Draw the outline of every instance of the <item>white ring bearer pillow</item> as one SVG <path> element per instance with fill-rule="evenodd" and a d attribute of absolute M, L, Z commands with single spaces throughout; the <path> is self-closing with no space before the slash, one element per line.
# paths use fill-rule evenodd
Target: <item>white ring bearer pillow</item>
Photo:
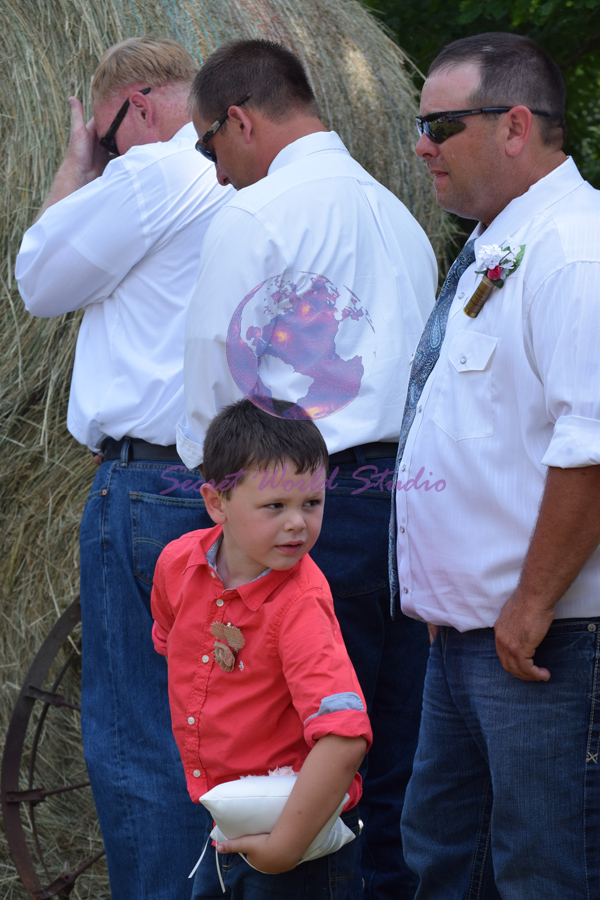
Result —
<path fill-rule="evenodd" d="M 251 834 L 264 834 L 272 831 L 281 814 L 297 778 L 291 767 L 281 767 L 271 771 L 265 776 L 242 776 L 237 780 L 223 783 L 215 787 L 199 798 L 211 814 L 216 823 L 209 837 L 218 842 Z M 338 807 L 308 847 L 298 864 L 336 852 L 356 837 L 340 818 L 340 813 L 350 797 L 346 793 Z M 195 873 L 204 853 L 191 874 Z"/>

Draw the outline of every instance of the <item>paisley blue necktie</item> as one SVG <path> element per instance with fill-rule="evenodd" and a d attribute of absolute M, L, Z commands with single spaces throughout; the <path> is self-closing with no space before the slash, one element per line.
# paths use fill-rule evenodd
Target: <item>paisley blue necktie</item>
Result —
<path fill-rule="evenodd" d="M 426 382 L 438 359 L 445 334 L 449 311 L 454 298 L 459 280 L 468 267 L 475 261 L 474 246 L 474 238 L 468 242 L 452 265 L 442 286 L 439 296 L 426 324 L 418 345 L 412 365 L 399 440 L 398 462 L 401 459 L 409 431 L 414 419 L 418 402 Z"/>

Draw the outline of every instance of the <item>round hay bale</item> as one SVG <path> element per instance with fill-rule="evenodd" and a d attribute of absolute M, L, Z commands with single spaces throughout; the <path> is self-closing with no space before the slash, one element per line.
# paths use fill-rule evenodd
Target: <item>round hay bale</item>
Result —
<path fill-rule="evenodd" d="M 0 300 L 3 312 L 0 358 L 0 404 L 3 463 L 0 484 L 2 526 L 0 655 L 3 674 L 0 696 L 0 732 L 3 736 L 26 670 L 45 634 L 78 590 L 78 527 L 85 497 L 95 469 L 91 456 L 68 435 L 65 422 L 73 354 L 79 323 L 78 313 L 44 321 L 27 315 L 17 291 L 13 271 L 20 242 L 49 189 L 66 147 L 69 128 L 68 96 L 75 93 L 89 108 L 90 79 L 103 51 L 118 40 L 145 33 L 177 38 L 200 63 L 221 43 L 235 37 L 263 37 L 282 41 L 302 57 L 317 95 L 325 124 L 338 132 L 353 155 L 406 203 L 441 251 L 449 228 L 436 204 L 429 178 L 414 154 L 416 99 L 407 58 L 357 0 L 168 0 L 5 0 L 0 4 L 0 96 L 2 163 L 0 174 Z M 100 840 L 90 797 L 49 816 L 48 833 L 73 832 L 67 844 L 57 837 L 52 853 L 58 875 L 67 859 L 75 866 L 79 851 L 84 857 Z M 76 726 L 63 730 L 57 726 L 44 741 L 45 764 L 60 784 L 64 759 L 78 754 Z M 26 896 L 0 836 L 0 889 L 6 899 Z M 101 866 L 78 881 L 73 896 L 109 897 L 107 881 Z"/>

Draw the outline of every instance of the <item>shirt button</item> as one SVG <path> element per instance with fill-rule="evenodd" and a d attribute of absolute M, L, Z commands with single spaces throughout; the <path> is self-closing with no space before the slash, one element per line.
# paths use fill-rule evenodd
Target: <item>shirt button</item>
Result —
<path fill-rule="evenodd" d="M 588 632 L 596 632 L 597 628 L 596 624 L 593 623 L 589 623 L 587 627 Z"/>
<path fill-rule="evenodd" d="M 408 589 L 405 585 L 405 587 L 403 587 L 403 593 L 407 594 L 408 593 Z"/>
<path fill-rule="evenodd" d="M 209 656 L 205 654 L 205 655 L 202 656 L 202 662 L 204 663 L 208 663 L 210 658 Z"/>
<path fill-rule="evenodd" d="M 216 576 L 214 571 L 212 569 L 210 573 L 212 578 L 215 578 Z"/>
<path fill-rule="evenodd" d="M 458 299 L 462 299 L 464 296 L 464 292 L 460 292 L 458 295 Z"/>
<path fill-rule="evenodd" d="M 461 364 L 465 364 L 467 361 L 467 357 L 463 355 L 460 358 L 460 362 Z"/>
<path fill-rule="evenodd" d="M 194 770 L 192 774 L 196 778 L 200 777 L 202 773 L 201 774 L 201 770 L 197 769 L 195 770 Z"/>
<path fill-rule="evenodd" d="M 401 471 L 403 471 L 403 473 L 406 469 L 406 465 L 402 465 L 401 467 Z"/>
<path fill-rule="evenodd" d="M 216 604 L 218 607 L 222 607 L 224 603 L 224 599 L 220 598 L 216 600 Z"/>
<path fill-rule="evenodd" d="M 187 720 L 188 724 L 192 725 L 195 724 L 195 719 L 193 716 L 189 716 Z"/>
<path fill-rule="evenodd" d="M 421 413 L 422 411 L 422 406 L 419 406 L 418 408 L 418 412 Z"/>
<path fill-rule="evenodd" d="M 404 526 L 400 525 L 399 528 L 399 532 L 404 534 L 405 530 Z"/>

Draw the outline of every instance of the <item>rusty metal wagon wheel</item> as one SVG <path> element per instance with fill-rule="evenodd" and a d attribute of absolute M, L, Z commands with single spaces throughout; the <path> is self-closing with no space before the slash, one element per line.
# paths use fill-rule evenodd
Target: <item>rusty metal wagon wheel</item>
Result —
<path fill-rule="evenodd" d="M 105 855 L 83 759 L 79 715 L 81 640 L 79 636 L 81 615 L 78 597 L 60 617 L 44 641 L 30 667 L 15 706 L 7 734 L 2 763 L 0 786 L 3 822 L 9 847 L 19 875 L 30 897 L 39 900 L 71 897 L 77 879 Z"/>

